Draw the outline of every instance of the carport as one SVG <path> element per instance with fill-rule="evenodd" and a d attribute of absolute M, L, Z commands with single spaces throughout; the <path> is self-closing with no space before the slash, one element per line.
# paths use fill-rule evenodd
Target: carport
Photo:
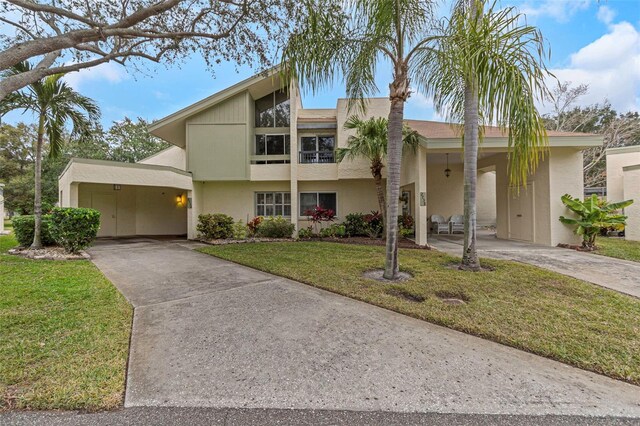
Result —
<path fill-rule="evenodd" d="M 72 159 L 59 178 L 59 201 L 61 206 L 93 208 L 101 212 L 101 226 L 98 237 L 111 237 L 145 235 L 187 235 L 187 192 L 192 189 L 192 182 L 190 173 L 168 166 L 137 163 L 124 163 L 100 160 Z"/>

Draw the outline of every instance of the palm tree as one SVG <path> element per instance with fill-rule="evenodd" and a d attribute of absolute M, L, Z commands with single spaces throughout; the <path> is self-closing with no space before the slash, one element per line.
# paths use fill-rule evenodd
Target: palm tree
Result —
<path fill-rule="evenodd" d="M 36 249 L 41 248 L 42 207 L 41 203 L 42 195 L 42 154 L 45 136 L 49 143 L 49 155 L 55 157 L 59 155 L 63 145 L 64 125 L 71 120 L 74 135 L 86 135 L 90 128 L 90 121 L 99 119 L 99 109 L 93 100 L 78 93 L 61 80 L 63 74 L 57 74 L 45 78 L 28 86 L 23 90 L 11 93 L 0 101 L 0 116 L 11 110 L 21 109 L 25 112 L 29 111 L 36 115 L 38 120 L 37 135 L 34 148 L 35 156 L 35 186 L 34 209 L 35 223 L 34 238 L 31 248 Z M 31 65 L 27 62 L 23 62 L 16 65 L 6 72 L 5 76 L 18 74 L 31 70 Z"/>
<path fill-rule="evenodd" d="M 366 108 L 364 97 L 378 92 L 375 76 L 381 58 L 391 65 L 392 79 L 389 85 L 390 112 L 388 118 L 388 178 L 386 196 L 387 200 L 398 200 L 400 193 L 400 173 L 402 149 L 402 133 L 405 103 L 411 94 L 410 83 L 422 76 L 420 69 L 429 56 L 429 45 L 436 37 L 431 32 L 433 18 L 434 0 L 345 0 L 327 1 L 318 6 L 313 0 L 307 0 L 307 17 L 299 32 L 293 34 L 283 53 L 283 62 L 288 65 L 285 76 L 296 79 L 303 87 L 307 86 L 314 91 L 332 84 L 339 77 L 344 78 L 350 108 L 356 104 L 362 109 Z M 398 279 L 398 227 L 396 221 L 389 221 L 386 227 L 386 253 L 384 279 Z M 388 202 L 385 216 L 392 218 L 398 216 L 398 202 Z"/>
<path fill-rule="evenodd" d="M 388 119 L 381 117 L 377 118 L 373 117 L 367 120 L 364 120 L 356 116 L 352 116 L 345 122 L 344 129 L 356 129 L 356 135 L 349 137 L 346 148 L 336 148 L 336 158 L 337 162 L 341 162 L 347 158 L 352 160 L 359 157 L 363 157 L 370 161 L 370 168 L 374 181 L 380 211 L 383 217 L 383 223 L 387 223 L 385 219 L 386 213 L 385 193 L 382 181 L 382 171 L 387 153 L 388 137 Z M 417 149 L 420 140 L 418 133 L 407 126 L 403 126 L 403 148 Z"/>
<path fill-rule="evenodd" d="M 495 2 L 484 12 L 485 0 L 460 0 L 456 6 L 445 30 L 446 36 L 438 40 L 423 71 L 424 92 L 433 95 L 436 108 L 451 120 L 464 123 L 464 243 L 461 269 L 476 271 L 481 270 L 476 248 L 476 193 L 478 148 L 483 125 L 496 124 L 508 134 L 509 179 L 512 186 L 526 185 L 527 176 L 534 171 L 549 145 L 543 121 L 535 106 L 536 99 L 543 99 L 548 92 L 544 80 L 551 75 L 544 64 L 545 48 L 542 35 L 535 27 L 519 24 L 525 20 L 513 7 L 495 10 Z"/>

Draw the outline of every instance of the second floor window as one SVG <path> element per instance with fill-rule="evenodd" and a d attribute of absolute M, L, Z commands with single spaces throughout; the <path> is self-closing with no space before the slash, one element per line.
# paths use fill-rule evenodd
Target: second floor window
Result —
<path fill-rule="evenodd" d="M 314 135 L 312 136 L 302 136 L 300 140 L 300 163 L 334 163 L 335 161 L 334 151 L 335 145 L 335 135 Z"/>
<path fill-rule="evenodd" d="M 290 135 L 263 135 L 255 135 L 255 141 L 254 152 L 256 156 L 290 156 Z M 258 160 L 253 162 L 255 164 L 277 164 L 290 163 L 289 157 L 286 158 Z"/>
<path fill-rule="evenodd" d="M 290 102 L 288 94 L 284 90 L 279 90 L 255 101 L 255 127 L 289 127 L 290 123 Z"/>

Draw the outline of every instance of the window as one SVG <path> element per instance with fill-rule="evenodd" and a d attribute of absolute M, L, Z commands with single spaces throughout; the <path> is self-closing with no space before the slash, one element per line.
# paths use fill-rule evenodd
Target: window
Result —
<path fill-rule="evenodd" d="M 290 135 L 265 135 L 263 134 L 255 136 L 255 145 L 254 149 L 255 155 L 259 156 L 264 155 L 264 156 L 271 155 L 290 155 Z M 290 163 L 290 160 L 286 159 L 281 159 L 277 160 L 264 160 L 254 161 L 255 164 L 261 164 Z"/>
<path fill-rule="evenodd" d="M 301 139 L 300 163 L 331 163 L 335 162 L 334 152 L 335 142 L 335 135 L 315 135 L 313 136 L 302 136 Z"/>
<path fill-rule="evenodd" d="M 289 192 L 258 192 L 256 195 L 256 216 L 291 216 L 291 197 Z"/>
<path fill-rule="evenodd" d="M 317 206 L 327 209 L 330 209 L 337 213 L 337 196 L 335 192 L 304 192 L 300 194 L 300 216 L 307 216 L 306 212 L 313 209 Z"/>
<path fill-rule="evenodd" d="M 290 123 L 290 101 L 287 93 L 281 89 L 255 101 L 255 127 L 289 127 Z"/>

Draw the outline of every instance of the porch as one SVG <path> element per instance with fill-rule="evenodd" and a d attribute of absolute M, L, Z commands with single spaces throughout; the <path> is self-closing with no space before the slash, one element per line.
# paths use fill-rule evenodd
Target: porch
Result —
<path fill-rule="evenodd" d="M 578 243 L 579 239 L 570 228 L 559 222 L 558 217 L 568 212 L 560 199 L 563 194 L 579 196 L 583 193 L 582 164 L 581 147 L 551 147 L 545 158 L 540 161 L 535 172 L 529 176 L 525 185 L 514 187 L 509 183 L 507 149 L 483 145 L 479 154 L 477 188 L 477 228 L 493 226 L 499 239 L 518 241 L 544 246 L 555 246 L 559 243 Z M 449 144 L 428 143 L 426 147 L 420 147 L 416 155 L 406 155 L 403 161 L 403 175 L 401 181 L 400 211 L 414 216 L 416 244 L 424 244 L 434 237 L 431 233 L 433 226 L 431 219 L 434 215 L 442 216 L 447 222 L 451 216 L 464 214 L 464 178 L 462 150 L 458 142 L 454 147 Z"/>

